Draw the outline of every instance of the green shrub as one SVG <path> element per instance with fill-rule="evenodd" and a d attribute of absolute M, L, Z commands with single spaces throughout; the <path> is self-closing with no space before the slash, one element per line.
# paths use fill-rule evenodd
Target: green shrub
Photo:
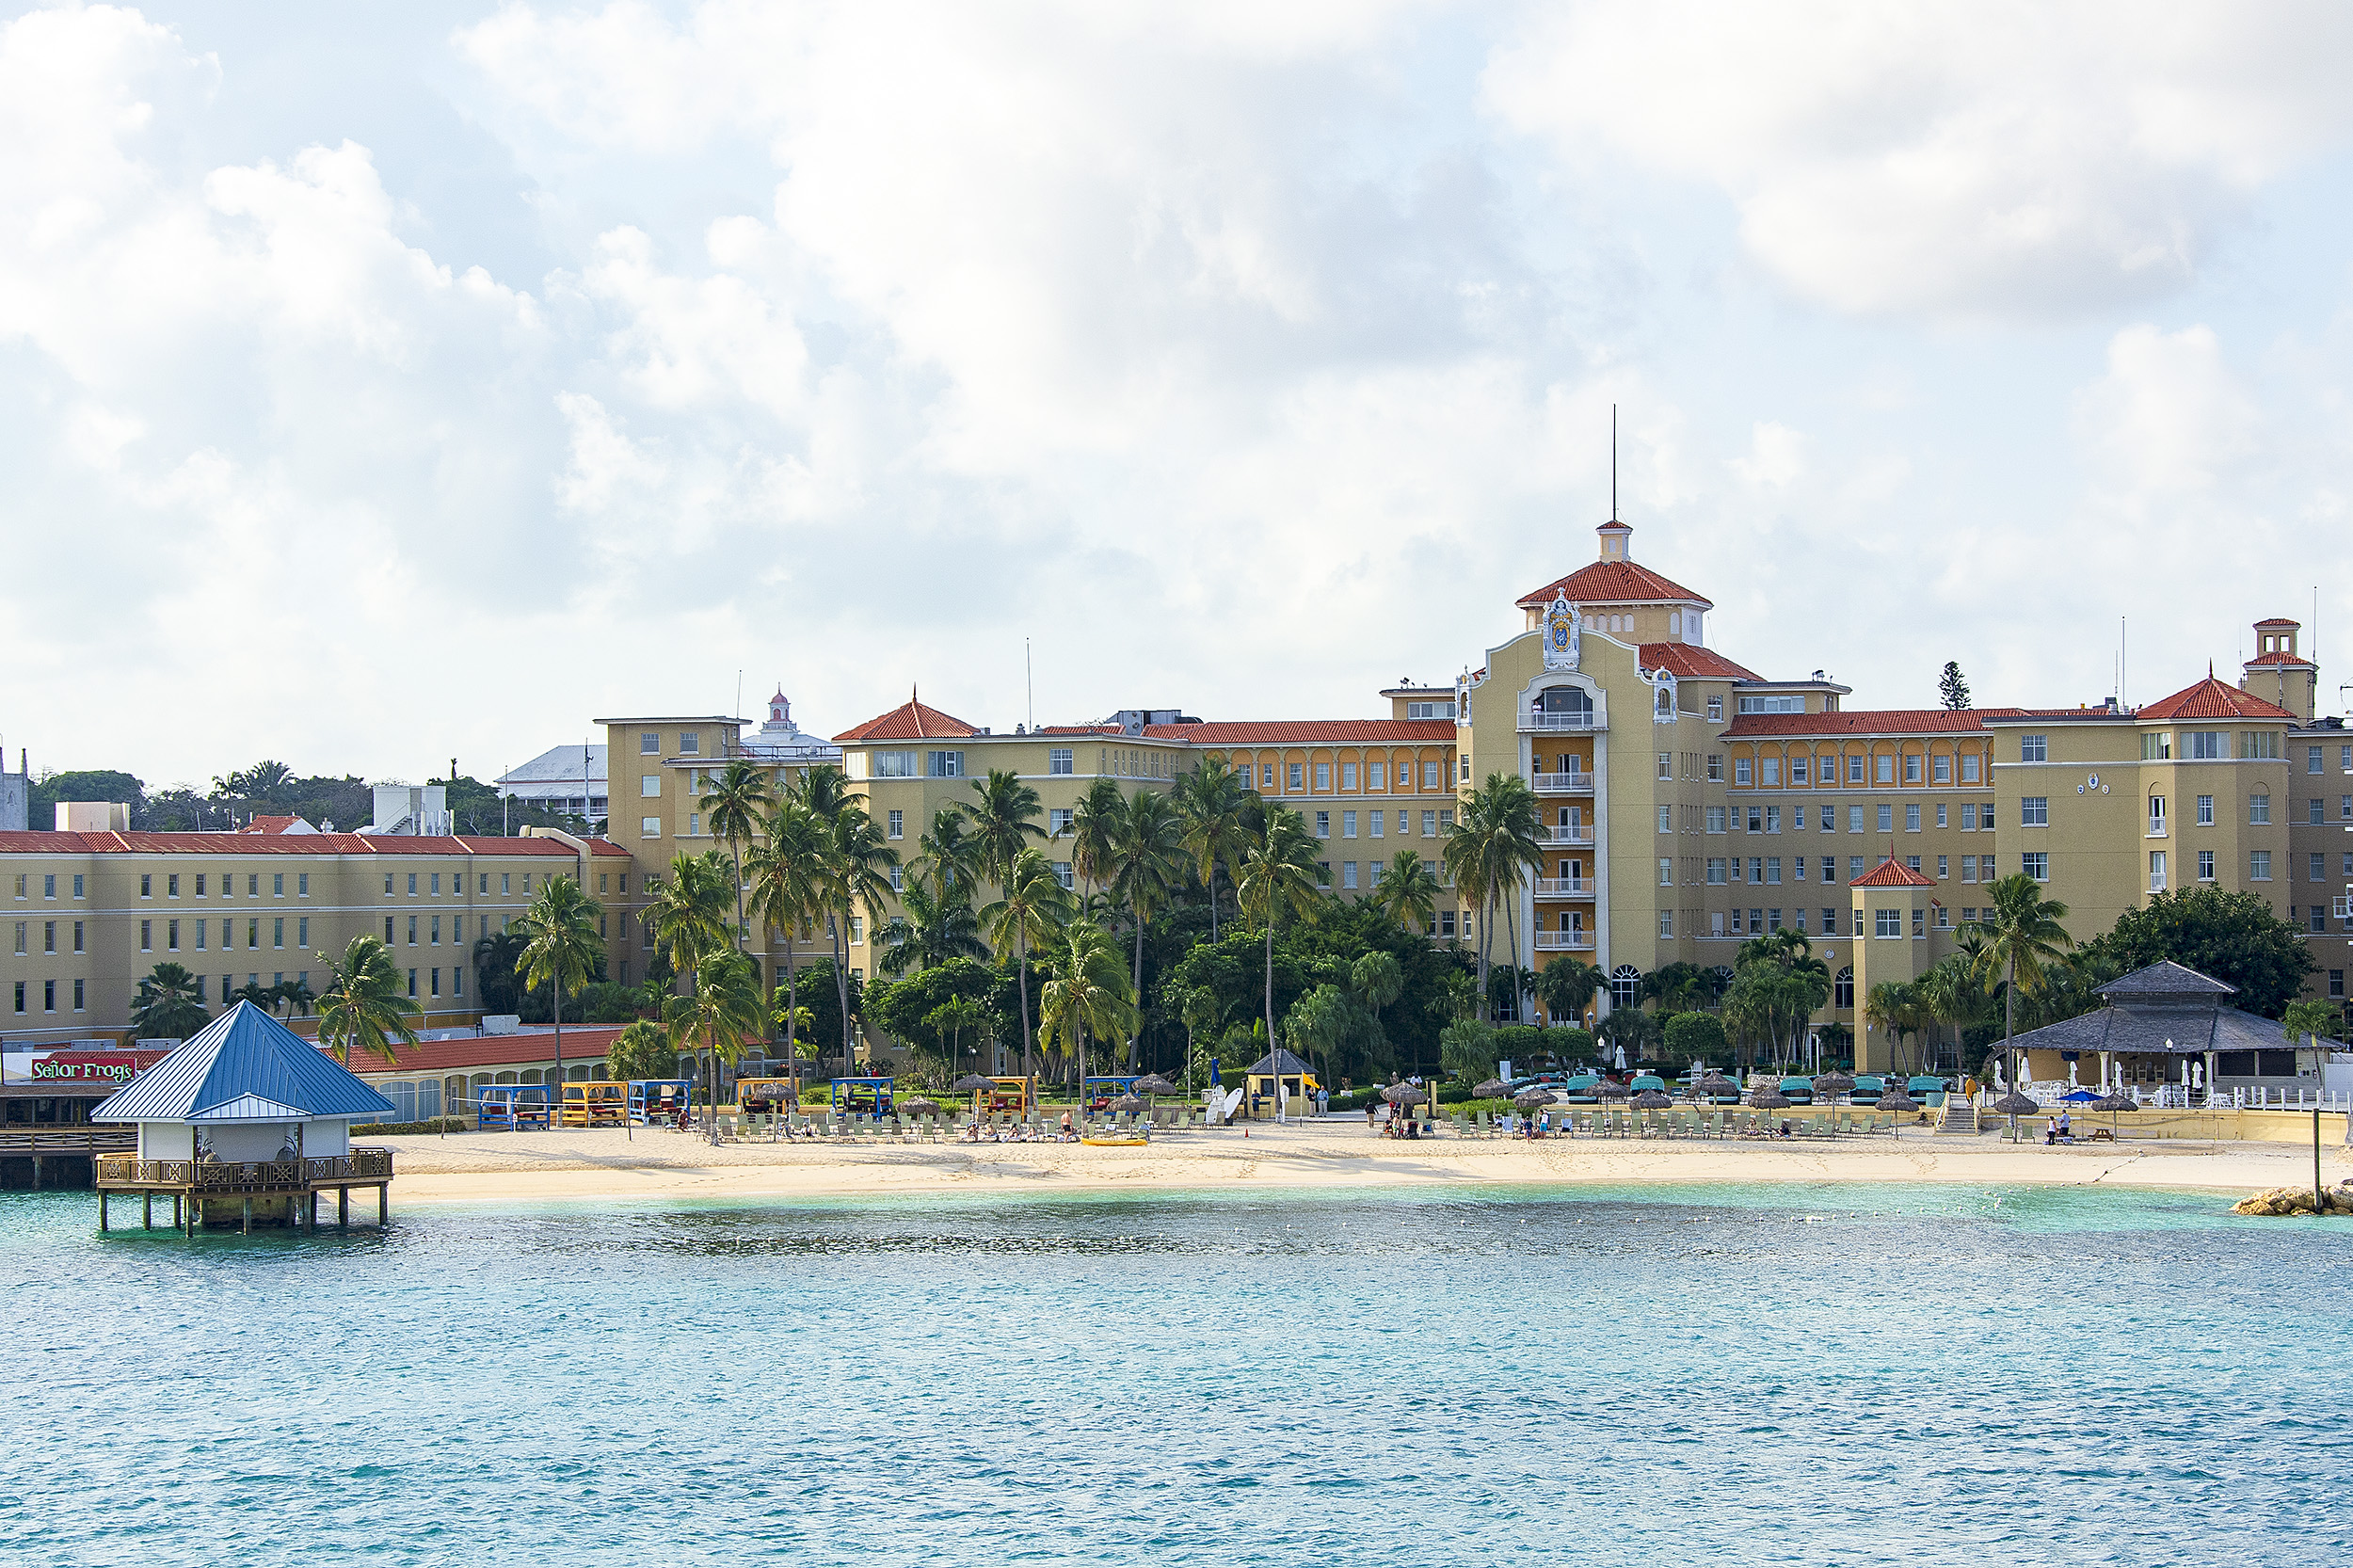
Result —
<path fill-rule="evenodd" d="M 1728 1056 L 1727 1038 L 1721 1020 L 1709 1014 L 1694 1012 L 1676 1015 L 1666 1027 L 1664 1046 L 1669 1057 L 1676 1063 L 1687 1063 L 1693 1058 L 1721 1064 Z"/>
<path fill-rule="evenodd" d="M 348 1129 L 351 1137 L 375 1136 L 433 1135 L 445 1131 L 460 1131 L 472 1129 L 475 1124 L 471 1117 L 445 1116 L 432 1120 L 403 1123 L 355 1125 Z"/>

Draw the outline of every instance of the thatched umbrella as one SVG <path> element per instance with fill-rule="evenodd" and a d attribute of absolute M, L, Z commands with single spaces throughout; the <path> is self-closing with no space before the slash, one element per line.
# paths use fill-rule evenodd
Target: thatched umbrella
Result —
<path fill-rule="evenodd" d="M 937 1103 L 928 1098 L 919 1097 L 899 1103 L 896 1109 L 898 1115 L 904 1119 L 909 1119 L 920 1115 L 939 1115 L 942 1109 Z"/>
<path fill-rule="evenodd" d="M 968 1074 L 954 1081 L 951 1086 L 952 1092 L 963 1093 L 984 1092 L 995 1088 L 994 1080 L 976 1074 Z"/>
<path fill-rule="evenodd" d="M 1401 1084 L 1389 1086 L 1382 1091 L 1384 1097 L 1394 1105 L 1410 1108 L 1425 1103 L 1427 1096 L 1419 1089 L 1410 1085 Z"/>
<path fill-rule="evenodd" d="M 1693 1091 L 1695 1097 L 1713 1099 L 1727 1094 L 1737 1095 L 1738 1086 L 1720 1072 L 1711 1069 L 1694 1082 Z"/>
<path fill-rule="evenodd" d="M 1539 1087 L 1525 1090 L 1513 1098 L 1513 1103 L 1522 1110 L 1531 1110 L 1558 1103 L 1558 1097 L 1549 1091 Z"/>
<path fill-rule="evenodd" d="M 1509 1085 L 1498 1080 L 1491 1079 L 1475 1085 L 1472 1092 L 1474 1097 L 1482 1098 L 1498 1097 L 1507 1095 L 1509 1091 Z"/>
<path fill-rule="evenodd" d="M 1652 1089 L 1646 1089 L 1632 1096 L 1629 1103 L 1633 1109 L 1651 1110 L 1671 1108 L 1673 1103 L 1672 1096 L 1662 1091 Z"/>
<path fill-rule="evenodd" d="M 1913 1101 L 1900 1083 L 1891 1081 L 1876 1105 L 1876 1110 L 1898 1112 L 1912 1112 L 1919 1110 L 1916 1102 Z"/>
<path fill-rule="evenodd" d="M 1604 1078 L 1593 1086 L 1593 1093 L 1600 1098 L 1629 1098 L 1633 1092 L 1627 1085 Z"/>
<path fill-rule="evenodd" d="M 1114 1112 L 1132 1113 L 1150 1110 L 1149 1101 L 1143 1096 L 1131 1093 L 1123 1096 L 1112 1102 L 1110 1109 Z"/>
<path fill-rule="evenodd" d="M 1834 1098 L 1839 1096 L 1850 1094 L 1854 1090 L 1856 1081 L 1851 1076 L 1834 1070 L 1813 1078 L 1812 1086 L 1817 1098 Z"/>
<path fill-rule="evenodd" d="M 1751 1094 L 1750 1102 L 1753 1109 L 1776 1110 L 1788 1108 L 1792 1102 L 1781 1092 L 1777 1085 L 1769 1083 L 1755 1090 Z"/>
<path fill-rule="evenodd" d="M 2009 1129 L 2013 1143 L 2017 1132 L 2016 1118 L 2023 1114 L 2034 1114 L 2044 1109 L 2041 1104 L 2013 1088 L 1992 1102 L 1990 1109 L 2009 1118 Z"/>
<path fill-rule="evenodd" d="M 1138 1080 L 1131 1087 L 1131 1093 L 1153 1096 L 1162 1093 L 1175 1094 L 1181 1092 L 1180 1086 L 1164 1076 L 1155 1073 Z"/>
<path fill-rule="evenodd" d="M 2137 1112 L 2139 1103 L 2119 1087 L 2105 1096 L 2089 1104 L 2086 1109 L 2092 1111 L 2121 1112 Z"/>

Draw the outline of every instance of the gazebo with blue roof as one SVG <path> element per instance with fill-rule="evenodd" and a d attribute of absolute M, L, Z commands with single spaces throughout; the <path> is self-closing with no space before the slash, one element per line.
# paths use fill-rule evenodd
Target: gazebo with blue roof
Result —
<path fill-rule="evenodd" d="M 256 1223 L 315 1228 L 318 1194 L 329 1189 L 338 1192 L 338 1225 L 347 1225 L 350 1188 L 376 1187 L 379 1226 L 388 1222 L 389 1149 L 350 1146 L 348 1130 L 354 1121 L 376 1121 L 395 1111 L 392 1103 L 319 1048 L 250 1002 L 241 1001 L 92 1111 L 93 1122 L 135 1123 L 139 1136 L 136 1156 L 102 1156 L 96 1163 L 102 1230 L 107 1228 L 107 1200 L 113 1192 L 138 1192 L 144 1197 L 144 1221 L 152 1228 L 154 1195 L 173 1197 L 173 1224 L 192 1235 L 208 1222 L 208 1208 L 225 1200 L 236 1201 L 241 1228 L 249 1232 Z"/>

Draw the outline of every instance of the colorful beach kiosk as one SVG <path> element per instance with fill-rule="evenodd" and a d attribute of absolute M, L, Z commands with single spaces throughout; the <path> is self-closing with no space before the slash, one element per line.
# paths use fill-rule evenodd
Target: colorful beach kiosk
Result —
<path fill-rule="evenodd" d="M 156 1197 L 171 1198 L 173 1224 L 192 1235 L 209 1225 L 235 1224 L 246 1232 L 259 1224 L 315 1229 L 319 1194 L 336 1192 L 338 1228 L 348 1226 L 350 1190 L 376 1190 L 379 1227 L 387 1224 L 391 1151 L 349 1144 L 349 1128 L 393 1112 L 394 1106 L 315 1046 L 248 1002 L 242 1001 L 95 1109 L 93 1122 L 136 1125 L 137 1154 L 100 1156 L 96 1172 L 102 1231 L 108 1228 L 110 1197 L 121 1192 L 141 1196 L 143 1226 L 152 1228 Z"/>
<path fill-rule="evenodd" d="M 1311 1096 L 1320 1086 L 1310 1064 L 1290 1051 L 1279 1048 L 1248 1068 L 1245 1096 L 1235 1119 L 1312 1115 L 1314 1107 Z"/>

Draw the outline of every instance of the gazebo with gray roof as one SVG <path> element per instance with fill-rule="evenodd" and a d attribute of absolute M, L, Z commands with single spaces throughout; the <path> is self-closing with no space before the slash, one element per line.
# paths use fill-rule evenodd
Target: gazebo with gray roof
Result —
<path fill-rule="evenodd" d="M 2171 1080 L 2182 1061 L 2201 1059 L 2208 1086 L 2217 1081 L 2218 1058 L 2228 1055 L 2280 1052 L 2286 1045 L 2280 1023 L 2226 1004 L 2236 988 L 2167 959 L 2137 969 L 2096 989 L 2108 1004 L 2104 1009 L 2019 1034 L 2012 1042 L 2013 1049 L 2060 1052 L 2063 1058 L 2098 1054 L 2105 1083 L 2112 1062 L 2126 1057 L 2168 1059 L 2165 1080 Z"/>

